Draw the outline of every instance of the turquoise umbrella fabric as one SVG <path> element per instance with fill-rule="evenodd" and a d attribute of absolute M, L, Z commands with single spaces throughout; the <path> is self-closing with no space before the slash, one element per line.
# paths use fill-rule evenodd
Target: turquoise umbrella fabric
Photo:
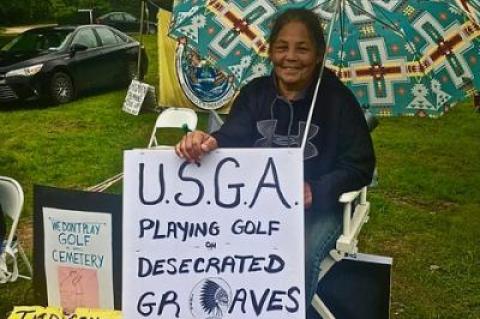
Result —
<path fill-rule="evenodd" d="M 325 65 L 334 71 L 354 93 L 362 106 L 368 107 L 373 114 L 384 116 L 401 115 L 438 116 L 449 110 L 455 103 L 476 92 L 480 85 L 480 27 L 476 21 L 478 10 L 478 0 L 427 1 L 423 0 L 385 0 L 381 1 L 359 0 L 262 1 L 234 0 L 230 1 L 214 0 L 205 1 L 189 0 L 175 2 L 169 35 L 177 39 L 186 39 L 188 46 L 195 49 L 203 59 L 230 75 L 238 88 L 257 76 L 268 74 L 271 68 L 267 54 L 268 47 L 267 40 L 272 21 L 278 12 L 294 7 L 305 7 L 313 10 L 321 16 L 326 36 L 331 31 L 327 48 Z"/>
<path fill-rule="evenodd" d="M 478 23 L 480 20 L 480 0 L 453 0 L 451 2 L 449 1 L 446 2 L 452 5 L 452 6 L 456 6 L 459 10 L 461 10 L 466 14 L 472 19 L 476 21 Z M 445 2 L 445 0 L 434 0 L 440 2 Z"/>
<path fill-rule="evenodd" d="M 207 62 L 233 76 L 233 80 L 236 86 L 240 87 L 252 79 L 269 73 L 271 68 L 267 53 L 268 46 L 267 41 L 273 19 L 279 10 L 295 7 L 305 7 L 311 1 L 270 1 L 266 0 L 252 1 L 232 0 L 234 1 L 216 0 L 203 1 L 193 0 L 176 1 L 174 5 L 169 35 L 175 39 L 185 41 L 189 47 L 193 49 Z"/>
<path fill-rule="evenodd" d="M 416 0 L 368 1 L 358 0 L 341 1 L 338 15 L 333 20 L 333 13 L 339 2 L 333 0 L 320 2 L 314 9 L 323 18 L 326 27 L 333 23 L 333 33 L 328 49 L 326 65 L 337 72 L 339 76 L 352 90 L 361 104 L 369 107 L 374 114 L 387 116 L 396 115 L 438 116 L 449 110 L 455 103 L 476 92 L 480 85 L 480 66 L 478 62 L 480 29 L 478 25 L 463 12 L 448 2 Z"/>

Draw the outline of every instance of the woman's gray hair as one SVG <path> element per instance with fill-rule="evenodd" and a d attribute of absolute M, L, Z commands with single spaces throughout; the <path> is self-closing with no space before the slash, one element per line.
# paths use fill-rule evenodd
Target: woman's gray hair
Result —
<path fill-rule="evenodd" d="M 270 35 L 269 40 L 270 47 L 275 42 L 277 38 L 279 33 L 284 26 L 291 22 L 299 22 L 303 23 L 306 27 L 313 42 L 319 54 L 323 54 L 326 46 L 324 36 L 323 30 L 322 26 L 320 22 L 320 18 L 317 14 L 310 10 L 306 9 L 296 8 L 298 9 L 289 9 L 285 11 L 280 13 L 275 19 Z"/>

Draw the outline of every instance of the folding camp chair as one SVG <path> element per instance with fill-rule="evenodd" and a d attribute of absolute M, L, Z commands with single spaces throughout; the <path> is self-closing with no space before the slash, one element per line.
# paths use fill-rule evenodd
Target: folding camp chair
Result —
<path fill-rule="evenodd" d="M 192 131 L 196 128 L 198 119 L 196 113 L 192 109 L 184 108 L 168 108 L 163 111 L 159 115 L 154 126 L 147 148 L 157 148 L 163 146 L 159 144 L 156 137 L 157 129 L 164 128 L 180 128 L 186 131 Z"/>
<path fill-rule="evenodd" d="M 3 176 L 0 176 L 0 203 L 3 213 L 7 216 L 11 218 L 12 222 L 7 239 L 3 241 L 0 256 L 0 283 L 12 282 L 17 280 L 18 277 L 26 279 L 31 279 L 33 272 L 29 261 L 23 249 L 20 244 L 19 239 L 16 233 L 17 228 L 24 201 L 24 196 L 22 188 L 18 182 L 11 178 Z M 29 276 L 19 274 L 16 255 L 19 254 L 28 270 Z"/>
<path fill-rule="evenodd" d="M 370 204 L 366 199 L 367 191 L 367 186 L 359 190 L 342 194 L 338 201 L 343 204 L 343 232 L 336 242 L 336 247 L 330 251 L 330 254 L 320 263 L 320 271 L 318 281 L 321 285 L 321 280 L 336 262 L 347 256 L 354 257 L 358 251 L 358 242 L 357 238 L 362 228 L 363 224 L 367 222 L 369 216 Z M 335 319 L 335 317 L 316 293 L 312 301 L 312 305 L 320 316 L 324 319 Z"/>
<path fill-rule="evenodd" d="M 370 203 L 366 200 L 367 192 L 367 187 L 363 187 L 362 189 L 342 194 L 338 200 L 343 206 L 343 231 L 341 236 L 337 239 L 335 249 L 331 250 L 329 256 L 322 261 L 320 267 L 320 271 L 318 280 L 319 284 L 321 280 L 328 272 L 335 263 L 348 256 L 354 257 L 358 251 L 358 242 L 357 238 L 364 223 L 367 223 L 370 207 Z M 335 317 L 316 293 L 312 301 L 313 306 L 317 312 L 324 319 L 335 319 Z M 224 123 L 215 111 L 211 111 L 209 118 L 209 132 L 217 130 Z M 367 109 L 365 116 L 370 132 L 378 125 L 378 122 Z"/>

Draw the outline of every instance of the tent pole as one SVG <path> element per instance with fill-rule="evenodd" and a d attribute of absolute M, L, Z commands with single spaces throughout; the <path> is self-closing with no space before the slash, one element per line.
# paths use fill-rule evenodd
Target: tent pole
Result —
<path fill-rule="evenodd" d="M 141 6 L 140 25 L 140 33 L 139 44 L 140 42 L 139 48 L 137 62 L 137 79 L 140 79 L 141 69 L 142 56 L 143 40 L 144 19 L 145 7 L 145 1 L 141 0 Z"/>
<path fill-rule="evenodd" d="M 327 37 L 324 55 L 320 67 L 319 77 L 317 81 L 315 89 L 310 108 L 305 127 L 305 131 L 303 137 L 301 147 L 302 151 L 304 151 L 308 137 L 310 127 L 317 98 L 318 92 L 322 78 L 326 60 L 327 54 L 327 50 L 330 43 L 333 30 L 333 26 L 337 18 L 337 16 L 343 8 L 343 0 L 337 0 L 335 11 L 332 16 Z"/>

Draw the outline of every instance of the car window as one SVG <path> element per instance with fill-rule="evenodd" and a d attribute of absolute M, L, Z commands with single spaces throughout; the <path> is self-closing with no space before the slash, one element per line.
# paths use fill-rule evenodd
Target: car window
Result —
<path fill-rule="evenodd" d="M 69 35 L 73 31 L 69 30 L 37 30 L 33 31 L 26 32 L 15 38 L 9 43 L 2 48 L 2 51 L 19 52 L 35 52 L 47 50 L 59 50 L 65 43 Z"/>
<path fill-rule="evenodd" d="M 111 20 L 114 21 L 120 22 L 125 20 L 124 19 L 124 18 L 122 14 L 118 13 L 113 13 L 111 16 Z"/>
<path fill-rule="evenodd" d="M 121 43 L 126 43 L 128 42 L 127 38 L 121 37 L 120 35 L 116 34 L 115 35 L 116 37 L 118 42 Z"/>
<path fill-rule="evenodd" d="M 124 17 L 125 21 L 130 22 L 136 22 L 137 19 L 134 16 L 130 15 L 132 14 L 124 13 Z"/>
<path fill-rule="evenodd" d="M 97 39 L 92 29 L 80 29 L 74 37 L 72 44 L 79 44 L 84 45 L 89 48 L 93 48 L 98 47 L 98 44 Z"/>
<path fill-rule="evenodd" d="M 119 43 L 127 43 L 131 41 L 129 37 L 126 35 L 117 30 L 111 30 L 115 35 Z"/>
<path fill-rule="evenodd" d="M 107 28 L 97 28 L 96 30 L 100 38 L 103 45 L 104 46 L 108 46 L 117 44 L 118 42 L 116 35 L 109 29 Z"/>
<path fill-rule="evenodd" d="M 57 50 L 65 45 L 66 40 L 67 41 L 68 37 L 72 32 L 70 31 L 66 31 L 68 32 L 51 32 L 46 34 L 47 41 L 48 45 L 48 49 L 53 50 Z"/>

